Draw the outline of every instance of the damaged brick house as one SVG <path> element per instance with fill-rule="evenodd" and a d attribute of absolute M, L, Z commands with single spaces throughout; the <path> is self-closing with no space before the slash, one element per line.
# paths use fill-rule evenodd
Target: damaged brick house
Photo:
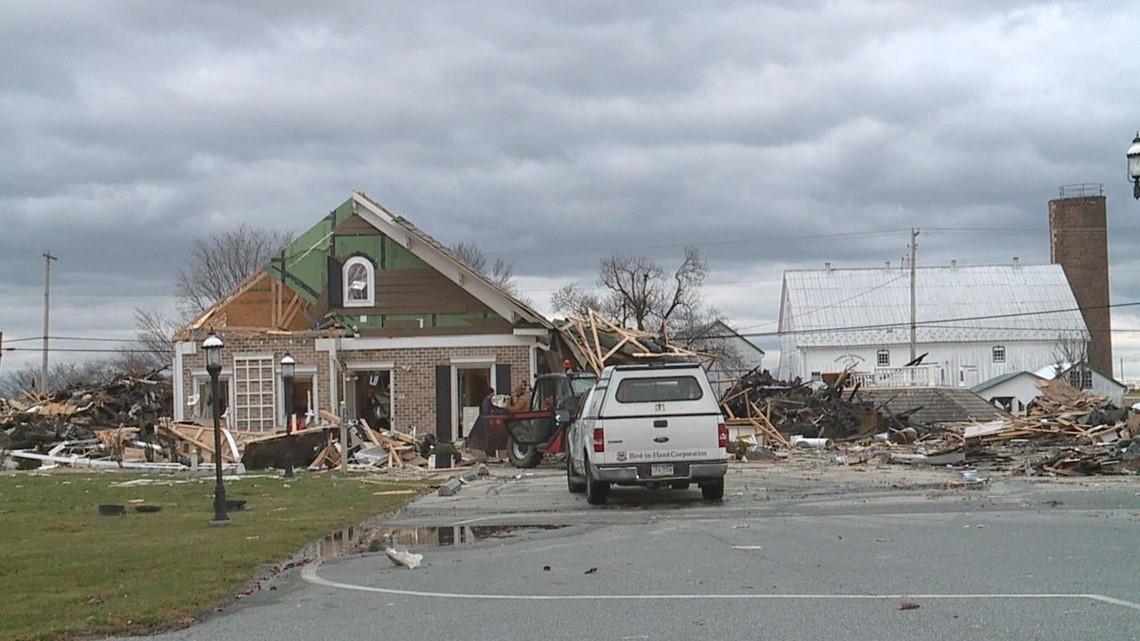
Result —
<path fill-rule="evenodd" d="M 564 356 L 558 334 L 547 319 L 462 262 L 449 250 L 409 222 L 359 193 L 355 193 L 186 327 L 175 339 L 175 420 L 212 420 L 209 384 L 201 343 L 209 331 L 215 331 L 225 343 L 221 376 L 222 415 L 231 430 L 271 432 L 284 427 L 287 412 L 298 422 L 312 422 L 327 414 L 366 418 L 373 427 L 391 427 L 405 432 L 434 433 L 443 441 L 466 437 L 488 387 L 507 394 L 512 384 L 559 367 Z M 296 360 L 291 408 L 285 408 L 280 362 L 287 352 Z"/>

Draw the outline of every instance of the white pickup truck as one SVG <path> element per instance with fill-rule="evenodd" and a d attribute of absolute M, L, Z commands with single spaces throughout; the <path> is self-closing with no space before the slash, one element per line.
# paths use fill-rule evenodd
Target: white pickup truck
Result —
<path fill-rule="evenodd" d="M 570 492 L 586 492 L 588 504 L 605 504 L 612 484 L 687 489 L 693 481 L 699 485 L 706 500 L 719 500 L 723 498 L 727 459 L 728 433 L 714 393 L 702 368 L 696 364 L 670 364 L 666 365 L 623 365 L 606 367 L 586 397 L 580 415 L 570 428 L 568 440 L 567 481 Z"/>

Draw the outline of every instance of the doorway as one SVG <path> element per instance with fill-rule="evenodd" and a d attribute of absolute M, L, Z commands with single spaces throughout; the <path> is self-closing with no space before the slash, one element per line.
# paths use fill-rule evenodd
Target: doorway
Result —
<path fill-rule="evenodd" d="M 491 386 L 491 371 L 489 366 L 484 366 L 456 368 L 457 414 L 459 421 L 457 438 L 465 438 L 469 433 L 479 415 L 481 404 Z"/>
<path fill-rule="evenodd" d="M 352 396 L 353 403 L 352 408 L 357 418 L 365 420 L 370 428 L 377 430 L 388 430 L 393 428 L 392 385 L 392 370 L 360 370 L 354 372 L 351 379 L 353 383 Z"/>
<path fill-rule="evenodd" d="M 285 408 L 286 421 L 291 423 L 294 429 L 306 428 L 315 416 L 314 408 L 315 404 L 313 394 L 314 388 L 313 377 L 303 375 L 293 378 L 291 393 L 289 397 L 291 407 Z M 284 397 L 281 403 L 285 403 Z"/>

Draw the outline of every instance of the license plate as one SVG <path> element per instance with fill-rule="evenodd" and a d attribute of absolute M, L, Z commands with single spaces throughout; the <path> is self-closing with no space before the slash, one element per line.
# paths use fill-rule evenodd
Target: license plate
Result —
<path fill-rule="evenodd" d="M 674 474 L 674 469 L 672 464 L 651 464 L 651 476 L 670 476 Z"/>

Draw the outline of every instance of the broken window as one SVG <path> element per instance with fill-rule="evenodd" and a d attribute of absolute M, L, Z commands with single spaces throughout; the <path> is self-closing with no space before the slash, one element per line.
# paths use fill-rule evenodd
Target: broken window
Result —
<path fill-rule="evenodd" d="M 345 307 L 369 307 L 375 304 L 374 286 L 374 267 L 370 260 L 361 256 L 355 256 L 345 261 L 343 269 L 343 298 Z"/>
<path fill-rule="evenodd" d="M 881 367 L 885 367 L 890 366 L 890 354 L 889 350 L 882 349 L 877 351 L 877 366 Z"/>

